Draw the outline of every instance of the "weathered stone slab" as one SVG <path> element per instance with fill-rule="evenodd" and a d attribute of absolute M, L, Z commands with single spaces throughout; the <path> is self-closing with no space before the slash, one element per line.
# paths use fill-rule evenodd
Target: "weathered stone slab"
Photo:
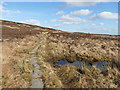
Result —
<path fill-rule="evenodd" d="M 40 76 L 42 76 L 42 71 L 37 69 L 36 69 L 32 72 L 38 74 Z"/>
<path fill-rule="evenodd" d="M 31 55 L 37 53 L 34 51 L 28 53 L 31 54 Z"/>
<path fill-rule="evenodd" d="M 37 88 L 41 89 L 45 86 L 44 85 L 42 81 L 43 80 L 39 78 L 42 76 L 42 71 L 41 73 L 40 66 L 36 63 L 38 62 L 37 58 L 40 58 L 36 56 L 36 53 L 41 44 L 42 40 L 38 45 L 39 46 L 37 46 L 30 52 L 31 58 L 31 60 L 29 62 L 33 65 L 34 69 L 32 73 L 31 72 L 32 80 L 30 88 L 34 89 Z"/>
<path fill-rule="evenodd" d="M 34 69 L 40 69 L 40 66 L 38 64 L 34 63 L 34 65 L 33 63 Z"/>
<path fill-rule="evenodd" d="M 32 65 L 33 64 L 37 63 L 37 60 L 35 59 L 33 59 L 29 61 Z"/>
<path fill-rule="evenodd" d="M 32 54 L 31 57 L 32 59 L 32 57 L 36 57 L 36 54 Z"/>
<path fill-rule="evenodd" d="M 31 84 L 30 88 L 43 88 L 44 85 L 43 84 L 42 79 L 32 79 L 32 86 Z"/>
<path fill-rule="evenodd" d="M 40 57 L 30 57 L 33 59 L 38 59 Z"/>
<path fill-rule="evenodd" d="M 43 75 L 41 74 L 32 72 L 31 76 L 33 77 L 31 78 L 39 78 Z"/>

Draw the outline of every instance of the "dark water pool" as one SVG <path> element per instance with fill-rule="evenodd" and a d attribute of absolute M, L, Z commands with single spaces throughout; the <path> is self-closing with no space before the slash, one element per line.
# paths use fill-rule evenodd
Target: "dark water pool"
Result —
<path fill-rule="evenodd" d="M 85 67 L 92 66 L 96 66 L 96 68 L 100 69 L 102 71 L 106 70 L 107 66 L 108 63 L 106 62 L 100 62 L 92 64 L 92 65 L 87 62 L 83 61 L 79 62 L 81 61 L 76 61 L 72 63 L 67 62 L 67 61 L 62 60 L 58 62 L 57 65 L 67 65 L 65 64 L 72 65 L 77 67 L 81 67 L 80 68 L 84 65 Z"/>

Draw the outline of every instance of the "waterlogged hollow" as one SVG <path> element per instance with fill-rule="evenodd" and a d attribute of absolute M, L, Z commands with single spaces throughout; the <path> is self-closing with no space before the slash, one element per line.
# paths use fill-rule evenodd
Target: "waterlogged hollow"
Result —
<path fill-rule="evenodd" d="M 76 61 L 72 63 L 68 62 L 69 61 L 60 60 L 60 62 L 59 60 L 57 64 L 53 64 L 56 65 L 67 65 L 65 64 L 70 65 L 72 65 L 73 66 L 82 68 L 83 66 L 87 68 L 89 66 L 94 66 L 102 71 L 105 71 L 107 68 L 108 62 L 101 62 L 93 63 L 91 64 L 86 61 L 83 61 L 79 62 L 81 61 Z"/>

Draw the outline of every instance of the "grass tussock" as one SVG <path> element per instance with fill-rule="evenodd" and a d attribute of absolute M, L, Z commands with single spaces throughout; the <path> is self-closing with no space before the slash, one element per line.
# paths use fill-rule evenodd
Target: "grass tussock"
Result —
<path fill-rule="evenodd" d="M 70 65 L 60 65 L 55 69 L 57 70 L 57 74 L 65 87 L 74 88 L 115 88 L 119 87 L 120 83 L 119 82 L 120 73 L 117 73 L 114 69 L 108 70 L 108 75 L 105 75 L 103 74 L 107 72 L 101 73 L 101 71 L 95 67 L 91 67 L 80 69 Z"/>
<path fill-rule="evenodd" d="M 118 72 L 120 71 L 117 69 L 109 69 L 104 72 L 102 72 L 98 69 L 95 67 L 90 67 L 86 68 L 84 67 L 81 69 L 75 67 L 70 65 L 56 66 L 55 68 L 51 65 L 55 63 L 56 63 L 60 60 L 67 60 L 68 62 L 72 62 L 76 60 L 85 60 L 89 62 L 96 62 L 103 61 L 107 61 L 112 63 L 112 58 L 108 58 L 109 56 L 111 57 L 115 56 L 116 59 L 117 57 L 117 55 L 115 55 L 115 51 L 116 53 L 118 49 L 117 42 L 118 44 L 117 40 L 108 42 L 109 39 L 104 39 L 104 43 L 103 40 L 103 38 L 96 38 L 95 40 L 87 38 L 82 38 L 79 40 L 72 40 L 71 37 L 69 37 L 65 35 L 61 36 L 56 34 L 50 34 L 54 36 L 53 37 L 46 34 L 46 38 L 48 38 L 42 43 L 43 45 L 39 48 L 38 52 L 38 56 L 40 56 L 40 61 L 44 62 L 44 64 L 40 64 L 44 73 L 43 77 L 46 89 L 47 88 L 56 87 L 60 88 L 61 87 L 54 83 L 55 82 L 57 83 L 59 79 L 61 81 L 62 85 L 62 87 L 75 88 L 116 88 L 120 86 L 118 80 L 120 80 L 119 78 L 120 74 Z M 44 68 L 44 66 L 42 66 L 46 64 L 45 63 L 48 63 L 49 64 L 45 66 L 47 68 Z M 57 80 L 56 80 L 55 81 L 53 77 L 55 77 Z M 53 73 L 52 75 L 48 73 Z M 67 41 L 65 38 L 67 37 Z M 109 44 L 110 46 L 106 45 Z M 114 73 L 111 72 L 113 71 Z M 72 38 L 74 38 L 73 36 Z M 113 49 L 114 47 L 114 51 Z M 90 42 L 87 42 L 88 41 Z M 77 44 L 78 43 L 80 44 Z M 117 62 L 117 59 L 116 60 Z M 113 77 L 115 78 L 112 78 Z"/>
<path fill-rule="evenodd" d="M 63 85 L 61 81 L 57 75 L 56 72 L 55 68 L 52 67 L 50 63 L 46 62 L 41 60 L 43 58 L 39 58 L 40 60 L 38 63 L 40 65 L 43 75 L 42 79 L 43 79 L 45 89 L 46 88 L 63 88 Z"/>

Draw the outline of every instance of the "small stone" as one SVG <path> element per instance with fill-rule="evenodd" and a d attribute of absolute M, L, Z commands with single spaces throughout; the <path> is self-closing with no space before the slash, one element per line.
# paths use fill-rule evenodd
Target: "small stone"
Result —
<path fill-rule="evenodd" d="M 31 52 L 28 53 L 30 54 L 35 54 L 37 52 L 33 51 Z"/>
<path fill-rule="evenodd" d="M 33 63 L 34 68 L 36 69 L 40 69 L 40 66 L 39 65 L 35 63 L 34 65 Z"/>
<path fill-rule="evenodd" d="M 42 76 L 42 74 L 41 70 L 36 69 L 32 72 L 38 74 L 40 76 Z"/>
<path fill-rule="evenodd" d="M 37 62 L 37 60 L 33 60 L 35 59 L 28 61 L 32 64 L 38 63 Z"/>
<path fill-rule="evenodd" d="M 33 79 L 32 82 L 32 86 L 31 84 L 30 88 L 43 88 L 44 85 L 43 84 L 42 79 Z"/>
<path fill-rule="evenodd" d="M 31 76 L 33 77 L 31 78 L 41 78 L 39 77 L 43 76 L 38 73 L 36 73 L 32 72 Z"/>
<path fill-rule="evenodd" d="M 33 58 L 36 59 L 40 57 L 30 57 L 33 59 Z"/>
<path fill-rule="evenodd" d="M 32 53 L 31 58 L 36 57 L 36 56 L 37 55 L 33 54 Z"/>

